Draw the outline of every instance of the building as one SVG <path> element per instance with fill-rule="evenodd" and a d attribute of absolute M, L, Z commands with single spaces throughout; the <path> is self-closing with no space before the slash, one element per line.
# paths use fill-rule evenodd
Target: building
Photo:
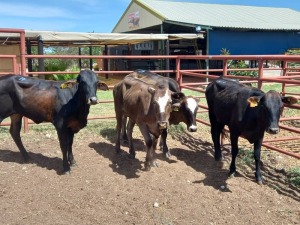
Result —
<path fill-rule="evenodd" d="M 132 0 L 114 28 L 112 32 L 125 33 L 195 33 L 200 32 L 204 33 L 205 39 L 198 39 L 196 43 L 188 40 L 170 41 L 170 54 L 193 54 L 220 55 L 222 49 L 229 51 L 233 55 L 240 55 L 283 54 L 289 49 L 296 48 L 300 48 L 300 12 L 287 8 L 255 7 L 251 6 L 231 5 L 210 4 L 181 2 L 168 0 L 167 1 L 155 0 Z M 146 48 L 151 52 L 152 48 Z M 159 48 L 165 49 L 163 45 Z"/>

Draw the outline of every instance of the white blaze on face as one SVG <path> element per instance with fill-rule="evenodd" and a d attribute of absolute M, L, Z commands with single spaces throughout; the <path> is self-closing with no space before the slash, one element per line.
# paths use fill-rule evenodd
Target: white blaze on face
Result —
<path fill-rule="evenodd" d="M 189 109 L 189 111 L 190 109 L 192 113 L 194 113 L 197 106 L 197 103 L 195 99 L 191 98 L 187 98 L 187 105 Z"/>
<path fill-rule="evenodd" d="M 160 111 L 160 113 L 164 113 L 165 111 L 166 106 L 169 100 L 168 92 L 166 91 L 164 96 L 163 97 L 159 97 L 157 102 L 158 102 L 159 107 Z"/>

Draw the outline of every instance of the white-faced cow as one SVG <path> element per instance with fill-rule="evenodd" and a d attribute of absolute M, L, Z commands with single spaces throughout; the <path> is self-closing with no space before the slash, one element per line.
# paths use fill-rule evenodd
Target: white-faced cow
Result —
<path fill-rule="evenodd" d="M 275 91 L 269 91 L 266 93 L 256 88 L 252 88 L 229 79 L 219 78 L 208 85 L 205 93 L 209 109 L 209 117 L 211 125 L 211 134 L 214 145 L 215 153 L 215 160 L 222 160 L 222 155 L 220 145 L 220 135 L 225 125 L 227 125 L 230 131 L 231 149 L 232 158 L 229 175 L 232 176 L 236 173 L 236 167 L 235 163 L 238 152 L 238 139 L 240 135 L 246 138 L 249 142 L 254 144 L 254 156 L 256 168 L 255 172 L 255 176 L 258 183 L 262 184 L 262 177 L 260 167 L 260 161 L 261 147 L 265 131 L 271 134 L 277 134 L 279 131 L 279 119 L 283 103 L 288 104 L 293 104 L 297 102 L 297 99 L 292 97 L 284 97 Z"/>
<path fill-rule="evenodd" d="M 154 84 L 149 84 L 133 77 L 126 77 L 115 86 L 113 91 L 117 124 L 117 139 L 115 148 L 117 152 L 120 152 L 120 140 L 122 124 L 125 117 L 129 117 L 127 133 L 128 131 L 129 151 L 131 156 L 135 158 L 135 150 L 132 141 L 132 131 L 134 124 L 137 124 L 145 140 L 147 151 L 145 166 L 145 170 L 150 170 L 151 166 L 157 166 L 154 157 L 154 148 L 162 130 L 167 128 L 169 124 L 168 120 L 170 115 L 172 99 L 171 96 L 172 94 L 168 87 L 168 84 L 165 79 L 158 79 Z"/>
<path fill-rule="evenodd" d="M 165 77 L 147 70 L 141 70 L 139 69 L 126 76 L 129 77 L 133 77 L 139 79 L 148 83 L 154 84 L 158 79 L 165 79 L 168 83 L 169 89 L 173 92 L 178 94 L 173 94 L 172 103 L 172 108 L 169 120 L 169 124 L 177 125 L 181 122 L 183 122 L 187 125 L 187 129 L 189 132 L 193 132 L 197 131 L 196 118 L 197 113 L 198 109 L 198 100 L 190 96 L 185 96 L 180 90 L 179 86 L 175 80 L 171 78 Z M 167 136 L 167 129 L 163 129 L 161 133 L 160 145 L 163 150 L 164 155 L 168 158 L 172 156 L 171 155 L 166 142 Z M 123 125 L 122 132 L 123 130 L 123 139 L 127 141 L 126 128 L 125 130 L 126 125 Z M 126 123 L 126 120 L 123 122 Z"/>
<path fill-rule="evenodd" d="M 103 83 L 99 83 L 96 74 L 88 69 L 80 72 L 76 82 L 60 82 L 43 80 L 17 75 L 8 75 L 0 77 L 0 123 L 9 116 L 11 119 L 10 133 L 25 161 L 29 160 L 29 156 L 21 140 L 20 133 L 23 115 L 36 123 L 47 122 L 51 122 L 55 127 L 57 132 L 63 159 L 63 171 L 66 172 L 70 171 L 70 166 L 74 165 L 75 161 L 73 156 L 72 149 L 74 134 L 86 126 L 90 105 L 97 104 L 98 100 L 96 95 L 97 87 L 104 90 L 108 89 L 107 85 Z M 63 88 L 67 86 L 73 87 Z"/>

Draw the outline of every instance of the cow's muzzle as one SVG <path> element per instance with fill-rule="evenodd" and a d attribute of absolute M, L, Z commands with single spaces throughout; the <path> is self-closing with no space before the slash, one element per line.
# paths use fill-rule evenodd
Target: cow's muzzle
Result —
<path fill-rule="evenodd" d="M 276 128 L 268 128 L 266 131 L 267 133 L 272 134 L 278 134 L 279 132 L 279 128 L 278 127 Z"/>
<path fill-rule="evenodd" d="M 162 122 L 158 122 L 158 128 L 161 129 L 167 129 L 168 125 L 168 122 L 164 121 L 160 121 Z"/>
<path fill-rule="evenodd" d="M 188 131 L 191 132 L 196 132 L 197 131 L 197 127 L 198 126 L 192 125 L 188 127 Z"/>
<path fill-rule="evenodd" d="M 98 103 L 98 101 L 97 97 L 92 97 L 88 99 L 88 104 L 90 105 L 94 105 Z"/>

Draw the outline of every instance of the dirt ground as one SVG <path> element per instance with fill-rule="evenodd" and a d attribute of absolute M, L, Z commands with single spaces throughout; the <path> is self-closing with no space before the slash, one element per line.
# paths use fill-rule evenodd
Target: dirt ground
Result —
<path fill-rule="evenodd" d="M 73 146 L 77 166 L 73 167 L 70 175 L 62 175 L 62 165 L 61 154 L 56 134 L 52 126 L 48 128 L 23 134 L 23 141 L 31 157 L 30 163 L 22 163 L 21 155 L 10 137 L 2 135 L 0 145 L 0 224 L 41 224 L 45 225 L 62 224 L 138 224 L 189 225 L 204 224 L 208 225 L 231 224 L 257 224 L 262 225 L 285 224 L 300 224 L 300 191 L 286 182 L 285 172 L 288 164 L 299 165 L 299 160 L 271 151 L 263 150 L 263 174 L 265 181 L 264 185 L 259 185 L 255 182 L 253 171 L 254 164 L 247 166 L 238 159 L 239 163 L 237 168 L 239 172 L 234 178 L 228 179 L 227 175 L 230 161 L 230 153 L 226 144 L 224 152 L 225 160 L 221 163 L 214 162 L 213 149 L 208 128 L 198 123 L 198 133 L 174 132 L 168 136 L 168 144 L 173 156 L 170 160 L 165 160 L 160 150 L 155 151 L 159 167 L 148 172 L 144 171 L 145 152 L 142 138 L 139 132 L 135 132 L 135 143 L 137 150 L 136 159 L 130 159 L 127 154 L 117 155 L 114 150 L 115 136 L 115 126 L 103 128 L 102 122 L 93 121 L 76 135 Z M 122 146 L 123 151 L 128 153 L 128 147 Z"/>

